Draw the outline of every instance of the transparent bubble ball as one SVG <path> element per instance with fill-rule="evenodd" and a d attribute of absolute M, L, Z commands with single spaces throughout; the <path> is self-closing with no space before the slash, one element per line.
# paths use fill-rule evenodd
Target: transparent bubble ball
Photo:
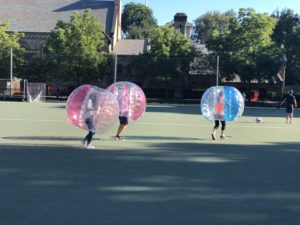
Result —
<path fill-rule="evenodd" d="M 146 109 L 146 98 L 144 93 L 142 89 L 137 85 L 133 83 L 125 81 L 120 81 L 122 82 L 117 82 L 110 85 L 107 89 L 108 90 L 117 96 L 119 104 L 120 114 L 120 116 L 124 116 L 128 118 L 130 120 L 137 120 L 142 116 Z"/>
<path fill-rule="evenodd" d="M 118 101 L 115 95 L 108 91 L 91 85 L 82 85 L 73 91 L 68 98 L 66 106 L 67 116 L 68 121 L 73 125 L 82 129 L 86 130 L 90 130 L 86 124 L 86 119 L 89 117 L 92 117 L 93 131 L 101 134 L 106 132 L 118 121 L 119 111 L 119 106 Z"/>
<path fill-rule="evenodd" d="M 234 121 L 243 114 L 244 108 L 244 100 L 242 94 L 236 88 L 229 86 L 214 86 L 205 91 L 201 99 L 201 104 L 200 104 L 202 115 L 209 121 L 219 120 L 230 121 Z"/>

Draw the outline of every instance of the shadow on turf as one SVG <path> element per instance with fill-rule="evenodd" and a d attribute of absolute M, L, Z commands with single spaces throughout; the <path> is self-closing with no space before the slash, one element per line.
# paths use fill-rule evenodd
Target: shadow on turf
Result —
<path fill-rule="evenodd" d="M 280 225 L 284 224 L 298 225 L 300 220 L 300 182 L 298 178 L 300 169 L 300 143 L 268 143 L 264 145 L 243 145 L 188 143 L 181 142 L 177 143 L 164 143 L 146 144 L 142 150 L 129 150 L 125 146 L 116 148 L 111 151 L 107 149 L 89 150 L 65 146 L 34 146 L 0 145 L 0 215 L 2 224 L 17 225 L 50 225 L 54 224 L 91 225 L 103 224 L 108 225 L 169 225 L 197 225 L 201 224 L 210 225 L 250 225 L 265 224 Z"/>
<path fill-rule="evenodd" d="M 75 137 L 71 137 L 53 136 L 12 136 L 8 137 L 2 137 L 2 139 L 13 140 L 30 140 L 47 141 L 80 141 L 81 139 L 82 138 Z M 95 138 L 92 140 L 100 140 L 99 138 Z"/>
<path fill-rule="evenodd" d="M 52 108 L 63 109 L 65 110 L 66 109 L 66 105 L 56 105 L 54 106 L 52 105 L 48 107 Z"/>

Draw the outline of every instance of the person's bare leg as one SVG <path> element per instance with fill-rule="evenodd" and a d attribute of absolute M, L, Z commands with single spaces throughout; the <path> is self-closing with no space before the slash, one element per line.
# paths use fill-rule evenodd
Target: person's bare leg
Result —
<path fill-rule="evenodd" d="M 127 127 L 127 125 L 120 125 L 118 129 L 116 137 L 117 136 L 122 136 L 122 135 L 126 129 Z"/>
<path fill-rule="evenodd" d="M 292 122 L 293 114 L 290 113 L 289 116 L 289 124 L 293 123 Z"/>
<path fill-rule="evenodd" d="M 217 129 L 215 128 L 213 128 L 212 137 L 213 140 L 217 139 L 214 137 L 216 137 L 216 133 Z"/>
<path fill-rule="evenodd" d="M 224 139 L 225 139 L 225 130 L 221 130 L 221 138 Z"/>

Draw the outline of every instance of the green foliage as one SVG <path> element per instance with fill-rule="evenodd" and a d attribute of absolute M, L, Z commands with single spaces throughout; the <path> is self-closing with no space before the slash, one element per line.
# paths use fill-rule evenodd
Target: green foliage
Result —
<path fill-rule="evenodd" d="M 278 22 L 276 26 L 272 35 L 272 38 L 277 45 L 282 47 L 287 58 L 286 71 L 286 83 L 291 84 L 300 83 L 300 53 L 299 55 L 300 49 L 300 20 L 299 15 L 295 14 L 292 10 L 288 9 L 283 9 L 280 14 L 278 11 L 277 15 L 273 15 L 273 17 L 277 18 Z"/>
<path fill-rule="evenodd" d="M 125 5 L 122 15 L 122 29 L 128 39 L 139 39 L 146 38 L 150 36 L 154 28 L 157 27 L 157 22 L 155 18 L 153 17 L 153 13 L 151 9 L 148 7 L 142 4 L 128 3 L 130 4 Z"/>
<path fill-rule="evenodd" d="M 23 34 L 16 32 L 10 33 L 6 32 L 9 28 L 9 23 L 3 23 L 5 24 L 0 24 L 0 72 L 1 78 L 9 78 L 10 76 L 10 60 L 11 48 L 13 51 L 13 55 L 14 69 L 13 67 L 14 76 L 19 77 L 21 76 L 18 69 L 19 69 L 20 65 L 22 65 L 24 61 L 24 49 L 20 47 L 19 40 L 23 35 Z"/>
<path fill-rule="evenodd" d="M 190 73 L 193 74 L 211 75 L 215 75 L 216 70 L 215 66 L 216 62 L 216 59 L 214 55 L 212 54 L 207 54 L 206 49 L 201 48 L 201 46 L 195 46 L 194 49 L 194 54 L 195 52 L 194 58 L 190 65 Z"/>
<path fill-rule="evenodd" d="M 137 69 L 138 75 L 143 77 L 144 82 L 149 82 L 153 85 L 159 85 L 161 86 L 170 85 L 174 87 L 174 85 L 183 85 L 189 70 L 189 66 L 193 58 L 193 51 L 190 40 L 186 38 L 183 34 L 173 28 L 169 27 L 158 27 L 153 33 L 151 37 L 151 48 L 150 53 L 139 57 L 135 62 L 135 66 Z"/>
<path fill-rule="evenodd" d="M 191 49 L 191 43 L 183 34 L 171 27 L 159 27 L 161 28 L 157 28 L 151 37 L 151 54 L 155 57 L 159 58 L 160 57 L 164 57 L 168 58 L 172 57 L 176 57 L 180 56 L 182 58 L 186 56 L 190 53 Z"/>
<path fill-rule="evenodd" d="M 240 9 L 239 13 L 237 18 L 231 19 L 226 33 L 220 33 L 219 35 L 211 36 L 208 45 L 209 49 L 214 50 L 220 57 L 220 62 L 221 74 L 225 75 L 227 78 L 231 78 L 235 74 L 239 75 L 243 81 L 250 81 L 256 79 L 262 81 L 266 78 L 272 79 L 270 78 L 275 75 L 273 69 L 268 70 L 262 67 L 272 68 L 276 67 L 279 59 L 282 55 L 282 51 L 272 42 L 271 35 L 278 19 L 273 18 L 265 13 L 256 13 L 254 9 Z"/>
<path fill-rule="evenodd" d="M 235 41 L 237 41 L 236 48 L 237 49 L 243 48 L 242 52 L 247 54 L 251 54 L 257 52 L 261 47 L 265 47 L 270 45 L 272 41 L 270 37 L 276 24 L 277 20 L 269 16 L 265 13 L 257 13 L 252 9 L 240 9 L 238 18 L 239 26 L 230 34 L 235 36 Z"/>
<path fill-rule="evenodd" d="M 277 20 L 271 17 L 264 13 L 257 13 L 252 9 L 240 9 L 238 20 L 238 26 L 232 31 L 231 35 L 234 41 L 233 43 L 232 56 L 235 62 L 236 62 L 240 65 L 236 69 L 236 73 L 242 75 L 242 80 L 249 81 L 255 79 L 262 80 L 263 76 L 260 72 L 261 68 L 258 68 L 258 58 L 261 58 L 261 54 L 272 53 L 278 53 L 279 50 L 271 51 L 265 51 L 270 47 L 275 49 L 276 47 L 273 43 L 271 39 L 271 35 L 276 24 Z M 269 55 L 269 58 L 273 58 L 277 56 Z M 274 75 L 269 73 L 268 76 Z"/>
<path fill-rule="evenodd" d="M 104 39 L 103 28 L 92 14 L 91 10 L 86 10 L 82 16 L 78 13 L 74 13 L 71 17 L 70 22 L 59 21 L 56 26 L 54 31 L 51 35 L 51 37 L 47 42 L 45 50 L 46 54 L 46 60 L 48 68 L 48 80 L 55 84 L 72 84 L 77 85 L 88 82 L 98 82 L 104 77 L 100 77 L 101 71 L 104 70 L 109 56 L 103 51 L 104 43 Z"/>
<path fill-rule="evenodd" d="M 22 74 L 24 77 L 25 78 L 31 82 L 39 82 L 48 83 L 48 78 L 46 75 L 50 72 L 48 71 L 52 69 L 48 67 L 47 62 L 46 60 L 40 57 L 38 57 L 34 54 L 27 52 L 25 54 L 25 60 L 23 66 L 19 69 L 22 70 Z"/>
<path fill-rule="evenodd" d="M 224 13 L 221 13 L 217 11 L 209 12 L 199 17 L 195 20 L 195 29 L 196 39 L 200 41 L 203 44 L 207 43 L 210 38 L 213 37 L 219 36 L 219 35 L 227 33 L 229 29 L 230 21 L 235 18 L 236 14 L 233 10 L 230 10 Z"/>

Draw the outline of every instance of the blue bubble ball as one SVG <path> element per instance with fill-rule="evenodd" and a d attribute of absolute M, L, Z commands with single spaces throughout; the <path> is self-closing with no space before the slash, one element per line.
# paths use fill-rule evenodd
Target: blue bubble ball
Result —
<path fill-rule="evenodd" d="M 243 114 L 244 108 L 244 100 L 242 95 L 236 88 L 229 86 L 215 86 L 208 89 L 203 95 L 201 99 L 201 104 L 200 104 L 202 115 L 209 121 L 219 120 L 228 121 L 234 121 Z"/>

